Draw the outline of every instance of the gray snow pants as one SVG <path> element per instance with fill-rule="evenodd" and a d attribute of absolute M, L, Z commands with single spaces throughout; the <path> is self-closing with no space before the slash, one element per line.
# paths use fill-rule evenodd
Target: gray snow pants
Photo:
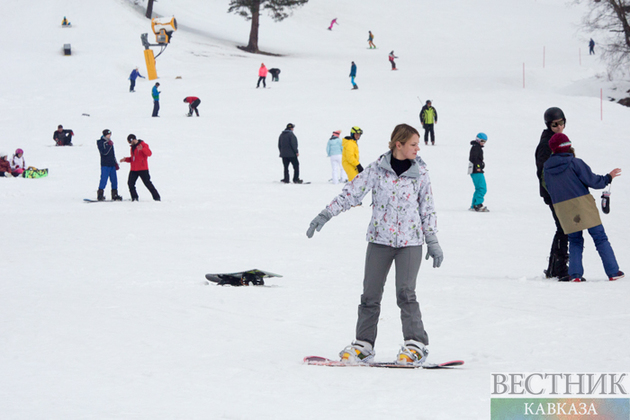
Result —
<path fill-rule="evenodd" d="M 428 336 L 424 328 L 419 304 L 416 299 L 416 280 L 422 258 L 422 246 L 413 246 L 397 248 L 372 243 L 368 243 L 366 255 L 365 270 L 361 302 L 358 308 L 358 319 L 356 329 L 356 339 L 369 342 L 374 345 L 377 334 L 377 326 L 381 308 L 380 304 L 387 276 L 393 262 L 395 261 L 396 273 L 395 277 L 397 304 L 400 308 L 403 334 L 404 340 L 416 340 L 428 345 L 429 343 Z"/>

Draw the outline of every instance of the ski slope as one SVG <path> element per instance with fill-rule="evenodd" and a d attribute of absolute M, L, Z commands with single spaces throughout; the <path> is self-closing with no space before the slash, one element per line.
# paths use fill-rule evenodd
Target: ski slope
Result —
<path fill-rule="evenodd" d="M 566 132 L 580 156 L 600 175 L 628 164 L 630 121 L 628 108 L 600 99 L 622 88 L 604 78 L 605 65 L 586 52 L 589 35 L 578 30 L 583 9 L 553 0 L 403 1 L 313 0 L 280 24 L 261 18 L 259 47 L 280 56 L 250 55 L 235 47 L 247 43 L 250 22 L 227 13 L 228 1 L 158 0 L 153 10 L 161 16 L 175 16 L 180 27 L 157 63 L 161 94 L 160 118 L 151 118 L 153 81 L 138 79 L 135 93 L 128 93 L 128 75 L 136 65 L 146 77 L 140 34 L 152 31 L 144 14 L 145 0 L 14 2 L 3 5 L 0 82 L 0 150 L 24 149 L 26 164 L 50 170 L 47 179 L 0 179 L 0 215 L 3 243 L 0 253 L 0 410 L 2 419 L 389 419 L 489 419 L 492 372 L 621 372 L 630 365 L 628 336 L 630 279 L 608 282 L 590 237 L 585 240 L 585 284 L 561 284 L 541 277 L 555 228 L 548 209 L 539 196 L 533 157 L 548 106 L 561 106 L 567 117 Z M 446 258 L 439 270 L 423 263 L 418 280 L 418 295 L 430 341 L 430 362 L 463 359 L 467 363 L 457 370 L 337 369 L 302 365 L 304 355 L 333 357 L 353 340 L 362 279 L 370 201 L 331 220 L 312 240 L 305 237 L 308 224 L 342 188 L 328 183 L 332 173 L 324 149 L 332 131 L 340 128 L 344 137 L 355 124 L 365 130 L 359 144 L 363 166 L 385 153 L 393 126 L 403 122 L 419 127 L 418 112 L 428 98 L 439 112 L 435 147 L 421 145 L 420 154 L 429 167 L 438 215 L 438 237 Z M 130 154 L 125 139 L 131 132 L 151 145 L 150 173 L 163 201 L 155 202 L 139 182 L 140 203 L 84 203 L 82 198 L 95 198 L 101 169 L 95 143 L 104 128 L 112 130 L 118 160 Z M 601 217 L 622 270 L 628 271 L 630 190 L 627 173 L 613 182 L 610 214 Z M 468 212 L 474 187 L 466 173 L 470 142 L 480 130 L 490 137 L 485 149 L 488 214 Z M 392 282 L 386 285 L 375 351 L 380 362 L 392 360 L 403 342 Z M 276 139 L 289 121 L 299 141 L 301 177 L 311 185 L 282 185 Z M 237 271 L 256 268 L 283 274 L 263 287 L 236 288 L 205 285 L 204 273 Z M 268 89 L 255 89 L 260 62 L 282 70 L 278 84 L 267 79 Z M 74 147 L 53 147 L 52 134 L 59 123 L 75 131 Z M 186 118 L 184 96 L 199 96 L 201 117 Z M 129 166 L 123 162 L 119 173 L 119 193 L 129 199 L 126 183 Z M 350 61 L 357 63 L 359 91 L 350 91 Z M 386 56 L 394 49 L 399 70 L 392 73 Z M 377 50 L 367 50 L 367 30 L 374 32 Z M 62 54 L 64 43 L 72 43 L 72 56 Z M 59 26 L 64 15 L 73 23 L 71 29 Z M 326 29 L 335 16 L 340 25 Z"/>

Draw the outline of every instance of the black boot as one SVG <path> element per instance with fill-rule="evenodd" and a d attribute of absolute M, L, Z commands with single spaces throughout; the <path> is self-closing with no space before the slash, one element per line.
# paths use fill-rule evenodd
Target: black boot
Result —
<path fill-rule="evenodd" d="M 118 195 L 118 191 L 117 189 L 113 189 L 111 190 L 112 200 L 115 201 L 122 201 L 123 199 L 122 197 Z"/>
<path fill-rule="evenodd" d="M 99 201 L 103 201 L 105 200 L 104 191 L 103 189 L 99 189 L 97 192 L 97 200 Z"/>

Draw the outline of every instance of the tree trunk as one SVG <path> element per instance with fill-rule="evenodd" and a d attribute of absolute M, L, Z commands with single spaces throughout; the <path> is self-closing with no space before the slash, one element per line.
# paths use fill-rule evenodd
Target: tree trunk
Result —
<path fill-rule="evenodd" d="M 146 17 L 146 18 L 150 19 L 152 18 L 153 2 L 155 0 L 148 0 L 147 10 L 145 15 Z"/>
<path fill-rule="evenodd" d="M 252 53 L 259 53 L 258 44 L 259 16 L 260 16 L 260 0 L 253 0 L 251 8 L 251 26 L 248 46 L 244 49 Z"/>

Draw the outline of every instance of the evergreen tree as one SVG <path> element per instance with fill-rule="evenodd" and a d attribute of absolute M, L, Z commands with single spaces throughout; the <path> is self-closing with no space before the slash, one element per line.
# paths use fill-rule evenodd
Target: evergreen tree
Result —
<path fill-rule="evenodd" d="M 235 13 L 242 16 L 248 20 L 251 20 L 251 26 L 248 47 L 238 47 L 244 50 L 253 53 L 259 53 L 258 44 L 259 18 L 261 10 L 267 10 L 271 18 L 277 22 L 281 21 L 290 16 L 292 9 L 306 4 L 309 0 L 230 0 L 228 13 Z"/>

